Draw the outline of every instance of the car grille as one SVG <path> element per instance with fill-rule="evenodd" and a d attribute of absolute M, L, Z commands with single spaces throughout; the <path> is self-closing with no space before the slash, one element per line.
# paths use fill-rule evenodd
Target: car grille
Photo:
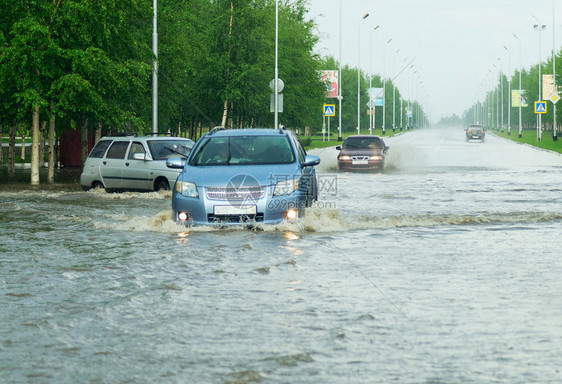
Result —
<path fill-rule="evenodd" d="M 370 156 L 351 156 L 351 159 L 354 160 L 369 160 Z"/>
<path fill-rule="evenodd" d="M 263 222 L 264 217 L 263 213 L 259 213 L 254 215 L 220 215 L 208 214 L 208 223 L 244 223 Z"/>
<path fill-rule="evenodd" d="M 241 187 L 237 188 L 219 187 L 206 187 L 206 198 L 214 200 L 230 200 L 228 201 L 237 200 L 259 200 L 265 196 L 265 187 L 257 186 L 251 187 Z"/>

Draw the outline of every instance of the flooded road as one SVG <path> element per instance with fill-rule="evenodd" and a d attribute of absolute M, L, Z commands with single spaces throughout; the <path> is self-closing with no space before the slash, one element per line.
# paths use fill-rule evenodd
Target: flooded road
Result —
<path fill-rule="evenodd" d="M 334 149 L 310 151 L 323 159 L 319 169 L 320 200 L 298 223 L 250 229 L 183 228 L 171 222 L 171 193 L 125 193 L 81 192 L 78 185 L 61 185 L 60 189 L 41 191 L 0 185 L 0 371 L 5 382 L 220 383 L 552 383 L 562 382 L 562 156 L 489 136 L 484 143 L 465 142 L 463 129 L 410 131 L 386 140 L 390 148 L 384 174 L 337 173 Z"/>

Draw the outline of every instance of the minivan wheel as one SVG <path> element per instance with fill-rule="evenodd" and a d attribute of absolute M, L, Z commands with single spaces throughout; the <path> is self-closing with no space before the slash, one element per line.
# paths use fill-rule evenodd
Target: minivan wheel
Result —
<path fill-rule="evenodd" d="M 158 179 L 155 184 L 155 191 L 168 190 L 170 190 L 170 187 L 168 181 L 165 179 Z"/>
<path fill-rule="evenodd" d="M 96 190 L 105 189 L 104 185 L 99 181 L 97 181 L 92 184 L 92 189 Z"/>

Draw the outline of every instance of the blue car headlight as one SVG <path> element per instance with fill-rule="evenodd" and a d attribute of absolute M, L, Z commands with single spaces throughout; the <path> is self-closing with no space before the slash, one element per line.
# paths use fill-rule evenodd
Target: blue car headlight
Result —
<path fill-rule="evenodd" d="M 197 188 L 196 184 L 191 182 L 181 181 L 178 180 L 176 183 L 176 191 L 180 193 L 182 195 L 186 197 L 191 197 L 198 198 L 198 195 Z"/>
<path fill-rule="evenodd" d="M 276 185 L 274 189 L 273 195 L 278 196 L 287 195 L 292 193 L 299 188 L 300 184 L 300 179 L 288 179 L 290 180 L 285 180 L 279 181 Z"/>

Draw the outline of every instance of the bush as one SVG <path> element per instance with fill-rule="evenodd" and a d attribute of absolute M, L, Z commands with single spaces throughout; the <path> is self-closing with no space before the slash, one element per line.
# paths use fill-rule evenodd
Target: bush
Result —
<path fill-rule="evenodd" d="M 311 145 L 312 139 L 311 137 L 300 137 L 299 140 L 304 147 L 307 147 Z"/>

